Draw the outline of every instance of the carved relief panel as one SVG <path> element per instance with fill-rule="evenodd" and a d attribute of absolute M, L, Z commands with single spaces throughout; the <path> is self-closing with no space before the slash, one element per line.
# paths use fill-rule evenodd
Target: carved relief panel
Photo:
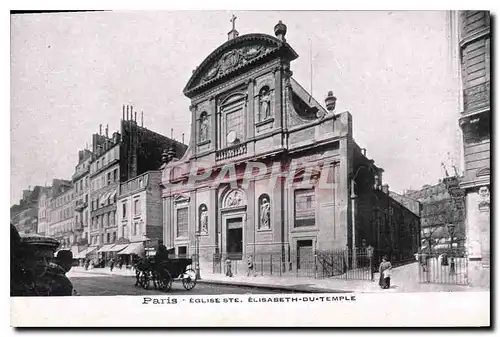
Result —
<path fill-rule="evenodd" d="M 244 47 L 232 50 L 227 52 L 220 57 L 218 61 L 213 64 L 206 72 L 202 77 L 202 83 L 209 81 L 218 77 L 222 76 L 236 68 L 244 65 L 259 56 L 269 52 L 274 48 L 270 46 L 258 45 L 249 45 Z"/>

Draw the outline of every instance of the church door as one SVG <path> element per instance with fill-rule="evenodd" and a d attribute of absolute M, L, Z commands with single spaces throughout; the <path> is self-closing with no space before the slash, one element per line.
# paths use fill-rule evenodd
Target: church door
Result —
<path fill-rule="evenodd" d="M 226 224 L 227 226 L 226 241 L 226 251 L 228 255 L 231 259 L 236 259 L 240 260 L 242 258 L 243 250 L 243 221 L 241 217 L 236 218 L 228 219 Z"/>

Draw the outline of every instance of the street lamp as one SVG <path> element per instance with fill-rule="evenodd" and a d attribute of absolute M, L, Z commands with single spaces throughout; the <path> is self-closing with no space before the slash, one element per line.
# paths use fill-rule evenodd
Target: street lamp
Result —
<path fill-rule="evenodd" d="M 195 234 L 196 250 L 196 260 L 195 267 L 196 277 L 195 275 L 196 280 L 200 280 L 201 279 L 200 270 L 200 262 L 199 239 L 200 233 L 198 230 Z"/>

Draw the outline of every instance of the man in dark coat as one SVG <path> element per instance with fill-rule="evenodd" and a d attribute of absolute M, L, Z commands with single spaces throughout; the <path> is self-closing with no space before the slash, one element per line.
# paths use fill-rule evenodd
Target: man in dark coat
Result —
<path fill-rule="evenodd" d="M 72 252 L 68 250 L 62 250 L 58 252 L 55 262 L 50 264 L 46 274 L 51 280 L 51 296 L 68 296 L 77 295 L 71 282 L 66 275 L 67 271 L 68 273 L 72 267 L 73 257 Z"/>
<path fill-rule="evenodd" d="M 52 238 L 33 234 L 21 235 L 18 243 L 17 251 L 14 255 L 14 260 L 10 262 L 15 264 L 16 273 L 11 276 L 11 296 L 52 296 L 53 280 L 48 273 L 50 262 L 53 258 L 54 252 L 59 245 L 58 241 Z"/>

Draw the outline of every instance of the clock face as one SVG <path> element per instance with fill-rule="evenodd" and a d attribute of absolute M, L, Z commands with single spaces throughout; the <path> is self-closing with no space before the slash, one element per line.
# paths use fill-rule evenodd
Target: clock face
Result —
<path fill-rule="evenodd" d="M 227 135 L 227 141 L 230 143 L 234 143 L 236 139 L 236 132 L 234 131 L 230 131 Z"/>

